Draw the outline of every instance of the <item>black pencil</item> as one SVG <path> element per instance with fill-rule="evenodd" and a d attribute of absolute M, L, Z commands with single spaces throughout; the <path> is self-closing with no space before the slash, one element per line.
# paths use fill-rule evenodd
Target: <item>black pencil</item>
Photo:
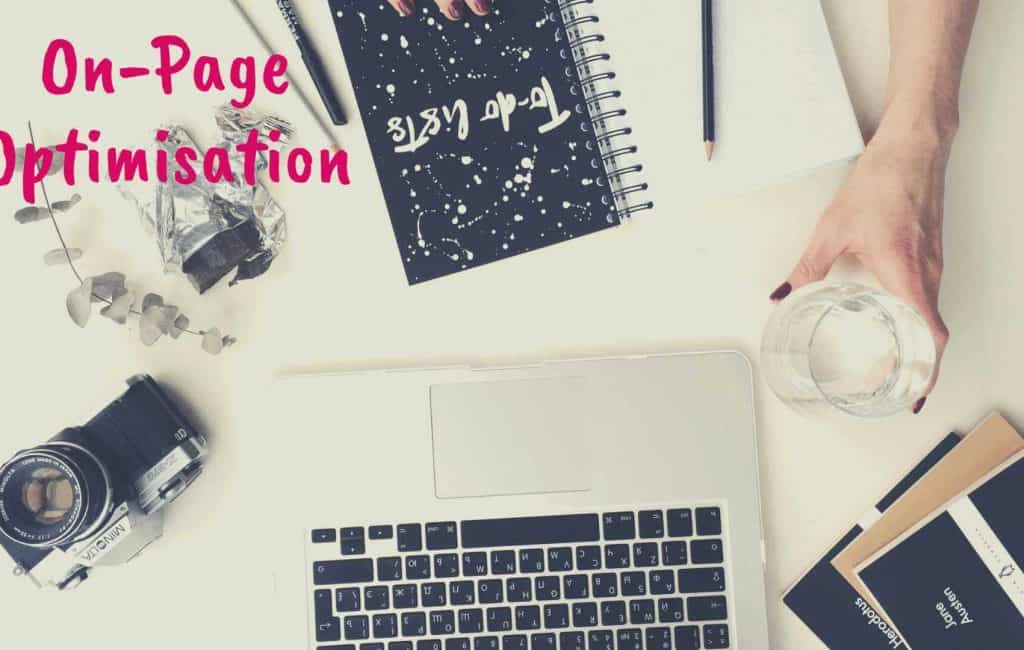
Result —
<path fill-rule="evenodd" d="M 702 0 L 702 37 L 703 77 L 703 125 L 705 150 L 708 161 L 712 159 L 716 136 L 715 113 L 715 82 L 714 53 L 713 4 L 712 0 Z"/>

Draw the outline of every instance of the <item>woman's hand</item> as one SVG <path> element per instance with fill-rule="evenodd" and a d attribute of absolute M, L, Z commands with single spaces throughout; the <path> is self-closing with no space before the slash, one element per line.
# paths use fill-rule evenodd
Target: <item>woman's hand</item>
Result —
<path fill-rule="evenodd" d="M 867 269 L 873 272 L 886 290 L 914 306 L 929 325 L 937 347 L 937 368 L 925 396 L 934 388 L 940 361 L 950 335 L 939 311 L 938 300 L 943 261 L 942 236 L 944 181 L 952 135 L 912 124 L 883 121 L 882 127 L 868 146 L 864 155 L 834 201 L 819 220 L 810 244 L 787 280 L 771 296 L 772 301 L 779 301 L 806 284 L 824 279 L 839 256 L 849 254 L 859 259 Z M 922 396 L 913 411 L 919 413 L 926 400 Z"/>
<path fill-rule="evenodd" d="M 472 12 L 481 16 L 488 14 L 491 10 L 491 0 L 434 0 L 440 9 L 449 19 L 454 21 L 461 20 L 465 14 L 466 4 Z M 403 16 L 412 16 L 415 10 L 415 0 L 387 0 Z"/>

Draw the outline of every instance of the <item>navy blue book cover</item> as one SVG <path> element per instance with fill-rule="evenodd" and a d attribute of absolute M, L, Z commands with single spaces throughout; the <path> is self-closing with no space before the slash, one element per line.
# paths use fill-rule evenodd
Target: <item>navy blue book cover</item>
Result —
<path fill-rule="evenodd" d="M 403 19 L 387 3 L 358 0 L 329 1 L 409 283 L 419 283 L 606 229 L 621 222 L 589 114 L 558 2 L 551 0 L 496 0 L 494 14 L 454 23 L 443 17 L 433 1 L 420 1 L 415 16 Z"/>
<path fill-rule="evenodd" d="M 830 650 L 893 650 L 906 649 L 907 645 L 882 617 L 869 606 L 832 565 L 832 560 L 863 533 L 861 526 L 854 526 L 784 597 L 785 604 Z M 876 511 L 883 513 L 953 449 L 961 440 L 959 436 L 951 434 L 945 438 L 901 481 L 876 505 Z"/>
<path fill-rule="evenodd" d="M 1024 456 L 1020 456 L 967 495 L 956 500 L 934 518 L 862 568 L 859 576 L 914 650 L 967 650 L 1024 648 L 1024 575 L 1020 572 L 1024 561 Z"/>

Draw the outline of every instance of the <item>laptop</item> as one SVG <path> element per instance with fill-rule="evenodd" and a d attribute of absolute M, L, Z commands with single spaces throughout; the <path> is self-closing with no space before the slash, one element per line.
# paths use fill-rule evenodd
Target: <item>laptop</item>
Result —
<path fill-rule="evenodd" d="M 750 364 L 741 354 L 725 352 L 564 361 L 512 368 L 450 368 L 287 376 L 277 380 L 272 392 L 264 458 L 255 465 L 262 491 L 254 502 L 266 514 L 260 540 L 274 569 L 274 596 L 261 626 L 267 646 L 321 650 L 617 650 L 768 649 L 763 541 Z"/>

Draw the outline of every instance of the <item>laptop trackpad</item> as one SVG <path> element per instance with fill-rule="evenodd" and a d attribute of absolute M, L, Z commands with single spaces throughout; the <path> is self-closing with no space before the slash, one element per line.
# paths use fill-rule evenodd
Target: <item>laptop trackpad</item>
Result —
<path fill-rule="evenodd" d="M 586 380 L 580 376 L 455 384 L 433 385 L 430 390 L 436 497 L 445 498 L 580 491 L 591 489 L 591 474 L 587 421 Z"/>

